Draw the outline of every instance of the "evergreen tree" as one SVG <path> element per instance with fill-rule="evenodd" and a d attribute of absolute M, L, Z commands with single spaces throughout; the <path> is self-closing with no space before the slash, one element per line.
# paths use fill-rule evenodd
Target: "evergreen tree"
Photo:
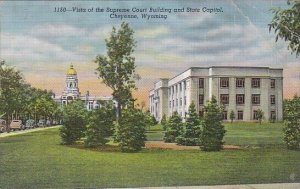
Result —
<path fill-rule="evenodd" d="M 225 132 L 226 132 L 224 127 L 222 124 L 222 114 L 223 110 L 222 108 L 218 106 L 215 96 L 214 95 L 205 108 L 205 110 L 203 128 L 200 139 L 200 148 L 205 151 L 217 151 L 221 150 L 223 146 L 222 145 L 224 144 L 223 139 Z"/>
<path fill-rule="evenodd" d="M 260 109 L 258 109 L 256 114 L 257 118 L 257 120 L 259 120 L 260 125 L 262 123 L 262 119 L 264 119 L 264 112 Z"/>
<path fill-rule="evenodd" d="M 146 131 L 147 119 L 145 115 L 141 110 L 137 109 L 132 106 L 128 106 L 127 108 L 122 111 L 122 115 L 117 124 L 117 130 L 115 138 L 115 141 L 118 142 L 122 152 L 135 152 L 140 151 L 145 144 L 146 138 L 146 134 L 145 136 Z"/>
<path fill-rule="evenodd" d="M 296 96 L 291 100 L 287 100 L 285 104 L 284 111 L 284 115 L 285 119 L 284 121 L 285 125 L 284 130 L 284 140 L 288 148 L 288 149 L 299 150 L 300 150 L 300 97 Z"/>
<path fill-rule="evenodd" d="M 164 131 L 166 131 L 166 127 L 167 121 L 166 116 L 164 113 L 163 116 L 160 123 L 161 123 L 161 125 Z"/>
<path fill-rule="evenodd" d="M 112 135 L 114 131 L 114 126 L 113 121 L 114 123 L 115 113 L 114 108 L 112 104 L 108 104 L 103 107 L 92 112 L 89 118 L 87 127 L 85 145 L 89 147 L 93 147 L 102 146 L 106 144 L 109 140 L 108 137 L 112 136 Z"/>
<path fill-rule="evenodd" d="M 170 143 L 175 142 L 175 139 L 182 134 L 183 130 L 183 125 L 181 117 L 179 116 L 177 112 L 174 112 L 173 114 L 168 121 L 166 125 L 166 129 L 164 137 L 164 141 Z"/>
<path fill-rule="evenodd" d="M 78 100 L 71 103 L 64 107 L 63 115 L 64 119 L 64 123 L 62 127 L 60 129 L 60 135 L 62 139 L 62 143 L 65 144 L 72 144 L 74 143 L 82 137 L 84 136 L 85 129 L 86 127 L 86 123 L 87 111 L 83 103 L 83 102 Z"/>
<path fill-rule="evenodd" d="M 235 114 L 233 110 L 231 110 L 230 115 L 230 119 L 232 124 L 233 122 L 233 121 L 235 118 Z"/>
<path fill-rule="evenodd" d="M 201 135 L 201 122 L 197 113 L 196 110 L 194 102 L 193 101 L 189 107 L 188 114 L 188 115 L 184 124 L 185 128 L 184 132 L 180 136 L 176 138 L 176 142 L 181 145 L 192 146 L 200 145 L 199 144 L 199 139 Z"/>

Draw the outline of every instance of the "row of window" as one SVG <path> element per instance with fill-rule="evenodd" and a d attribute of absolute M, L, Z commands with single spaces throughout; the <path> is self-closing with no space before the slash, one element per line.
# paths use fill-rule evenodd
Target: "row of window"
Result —
<path fill-rule="evenodd" d="M 236 104 L 239 105 L 244 105 L 245 103 L 245 95 L 243 94 L 237 94 L 236 97 Z M 251 101 L 253 105 L 259 105 L 260 103 L 260 94 L 252 94 Z M 229 104 L 229 94 L 221 94 L 220 97 L 220 102 L 225 105 Z M 199 105 L 204 105 L 204 95 L 202 94 L 200 95 L 199 96 Z M 275 95 L 270 95 L 270 102 L 273 106 L 276 102 Z"/>
<path fill-rule="evenodd" d="M 243 116 L 244 112 L 240 110 L 238 111 L 237 112 L 237 120 L 243 120 Z M 258 112 L 257 110 L 253 110 L 253 111 L 252 119 L 254 120 L 258 120 Z M 271 111 L 270 114 L 270 119 L 272 120 L 276 120 L 276 113 L 275 111 Z M 226 111 L 224 111 L 222 115 L 223 120 L 228 120 L 228 112 Z M 203 113 L 201 110 L 201 114 L 203 115 Z M 200 117 L 200 113 L 199 111 L 199 115 Z"/>
<path fill-rule="evenodd" d="M 169 91 L 169 95 L 170 97 L 171 93 L 173 94 L 178 92 L 179 91 L 186 90 L 186 81 L 182 81 L 184 82 L 177 84 L 179 85 L 174 85 L 170 87 L 168 93 Z"/>
<path fill-rule="evenodd" d="M 175 107 L 176 106 L 177 108 L 178 104 L 178 100 L 177 98 L 175 102 L 175 100 L 169 101 L 169 105 L 170 109 L 171 107 Z M 181 97 L 179 100 L 179 106 L 186 105 L 187 103 L 186 96 L 184 96 L 183 100 Z"/>
<path fill-rule="evenodd" d="M 228 88 L 229 86 L 229 78 L 227 77 L 223 77 L 221 78 L 220 79 L 220 88 Z M 259 78 L 252 78 L 251 81 L 251 87 L 254 88 L 260 88 L 261 84 L 261 79 Z M 244 88 L 245 86 L 245 78 L 236 78 L 236 88 Z M 199 78 L 199 88 L 204 88 L 204 78 Z M 275 79 L 271 79 L 270 82 L 270 86 L 271 88 L 275 88 Z"/>

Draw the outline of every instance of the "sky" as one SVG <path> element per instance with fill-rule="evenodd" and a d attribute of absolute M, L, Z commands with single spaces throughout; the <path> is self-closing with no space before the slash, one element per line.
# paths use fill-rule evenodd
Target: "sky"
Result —
<path fill-rule="evenodd" d="M 193 66 L 266 66 L 284 69 L 284 97 L 288 98 L 300 93 L 300 60 L 287 49 L 287 43 L 281 40 L 276 43 L 274 33 L 269 31 L 268 25 L 272 19 L 271 7 L 287 8 L 287 0 L 260 0 L 248 1 L 244 0 L 176 1 L 140 1 L 132 0 L 130 1 L 4 1 L 0 2 L 0 58 L 5 60 L 8 65 L 14 66 L 22 72 L 27 82 L 36 87 L 44 89 L 52 90 L 59 96 L 64 89 L 66 72 L 72 62 L 77 71 L 79 80 L 79 87 L 82 94 L 89 90 L 92 95 L 110 96 L 111 92 L 98 78 L 94 71 L 97 66 L 94 62 L 96 55 L 106 55 L 105 39 L 108 38 L 113 26 L 118 28 L 123 21 L 128 22 L 135 32 L 134 36 L 137 46 L 133 55 L 136 59 L 136 71 L 142 77 L 137 83 L 138 90 L 134 93 L 139 102 L 148 102 L 148 91 L 153 87 L 153 83 L 160 78 L 170 78 Z M 108 7 L 113 9 L 122 8 L 147 8 L 159 8 L 176 9 L 185 8 L 185 12 L 177 13 L 173 12 L 150 13 L 167 15 L 167 19 L 159 18 L 147 20 L 141 18 L 141 13 L 136 13 L 139 19 L 122 19 L 110 18 L 110 13 L 104 12 L 94 12 L 97 7 L 106 9 Z M 68 11 L 75 7 L 88 9 L 93 8 L 93 12 L 55 12 L 55 7 L 65 7 Z M 221 8 L 222 12 L 211 13 L 202 11 L 204 7 L 209 8 Z M 194 8 L 199 8 L 200 12 L 187 12 L 187 7 Z"/>

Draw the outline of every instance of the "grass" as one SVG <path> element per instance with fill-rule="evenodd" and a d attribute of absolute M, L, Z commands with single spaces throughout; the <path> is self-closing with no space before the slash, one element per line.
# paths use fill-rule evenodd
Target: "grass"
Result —
<path fill-rule="evenodd" d="M 208 153 L 197 150 L 173 151 L 175 150 L 144 150 L 139 153 L 125 153 L 105 151 L 95 151 L 87 149 L 82 149 L 60 145 L 60 139 L 58 133 L 58 128 L 40 131 L 22 135 L 0 138 L 0 188 L 44 188 L 115 187 L 169 186 L 190 185 L 203 185 L 259 183 L 296 182 L 300 182 L 300 152 L 287 150 L 281 146 L 273 146 L 266 148 L 244 148 L 240 150 L 232 150 Z M 239 124 L 234 129 L 234 125 L 226 124 L 228 138 L 225 140 L 231 140 L 234 144 L 241 140 L 234 139 L 238 133 L 244 134 L 249 143 L 254 144 L 259 141 L 252 135 L 248 136 L 247 133 L 243 133 L 243 127 L 252 127 L 251 130 L 260 132 L 259 127 L 254 124 L 247 125 Z M 159 136 L 160 128 L 151 128 L 151 132 L 157 132 L 154 138 Z M 260 138 L 267 134 L 264 128 L 269 126 L 260 127 L 264 134 L 254 135 Z"/>
<path fill-rule="evenodd" d="M 258 146 L 283 145 L 283 123 L 264 123 L 260 124 L 255 122 L 235 122 L 233 123 L 225 123 L 226 134 L 225 135 L 224 140 L 226 144 L 244 146 Z M 159 141 L 163 140 L 164 133 L 162 127 L 158 123 L 158 125 L 151 127 L 147 131 L 147 139 L 150 141 Z"/>
<path fill-rule="evenodd" d="M 263 124 L 255 123 L 240 122 L 238 123 L 227 123 L 225 124 L 225 128 L 227 131 L 224 139 L 227 145 L 228 144 L 246 146 L 264 146 L 277 145 L 275 146 L 283 145 L 283 123 L 261 123 Z"/>

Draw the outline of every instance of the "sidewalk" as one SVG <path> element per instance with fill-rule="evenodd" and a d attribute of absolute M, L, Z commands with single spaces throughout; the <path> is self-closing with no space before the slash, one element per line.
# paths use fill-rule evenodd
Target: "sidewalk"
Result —
<path fill-rule="evenodd" d="M 225 185 L 207 186 L 187 186 L 169 187 L 145 187 L 141 189 L 300 189 L 300 183 L 277 183 L 275 184 L 251 184 L 233 185 Z"/>

